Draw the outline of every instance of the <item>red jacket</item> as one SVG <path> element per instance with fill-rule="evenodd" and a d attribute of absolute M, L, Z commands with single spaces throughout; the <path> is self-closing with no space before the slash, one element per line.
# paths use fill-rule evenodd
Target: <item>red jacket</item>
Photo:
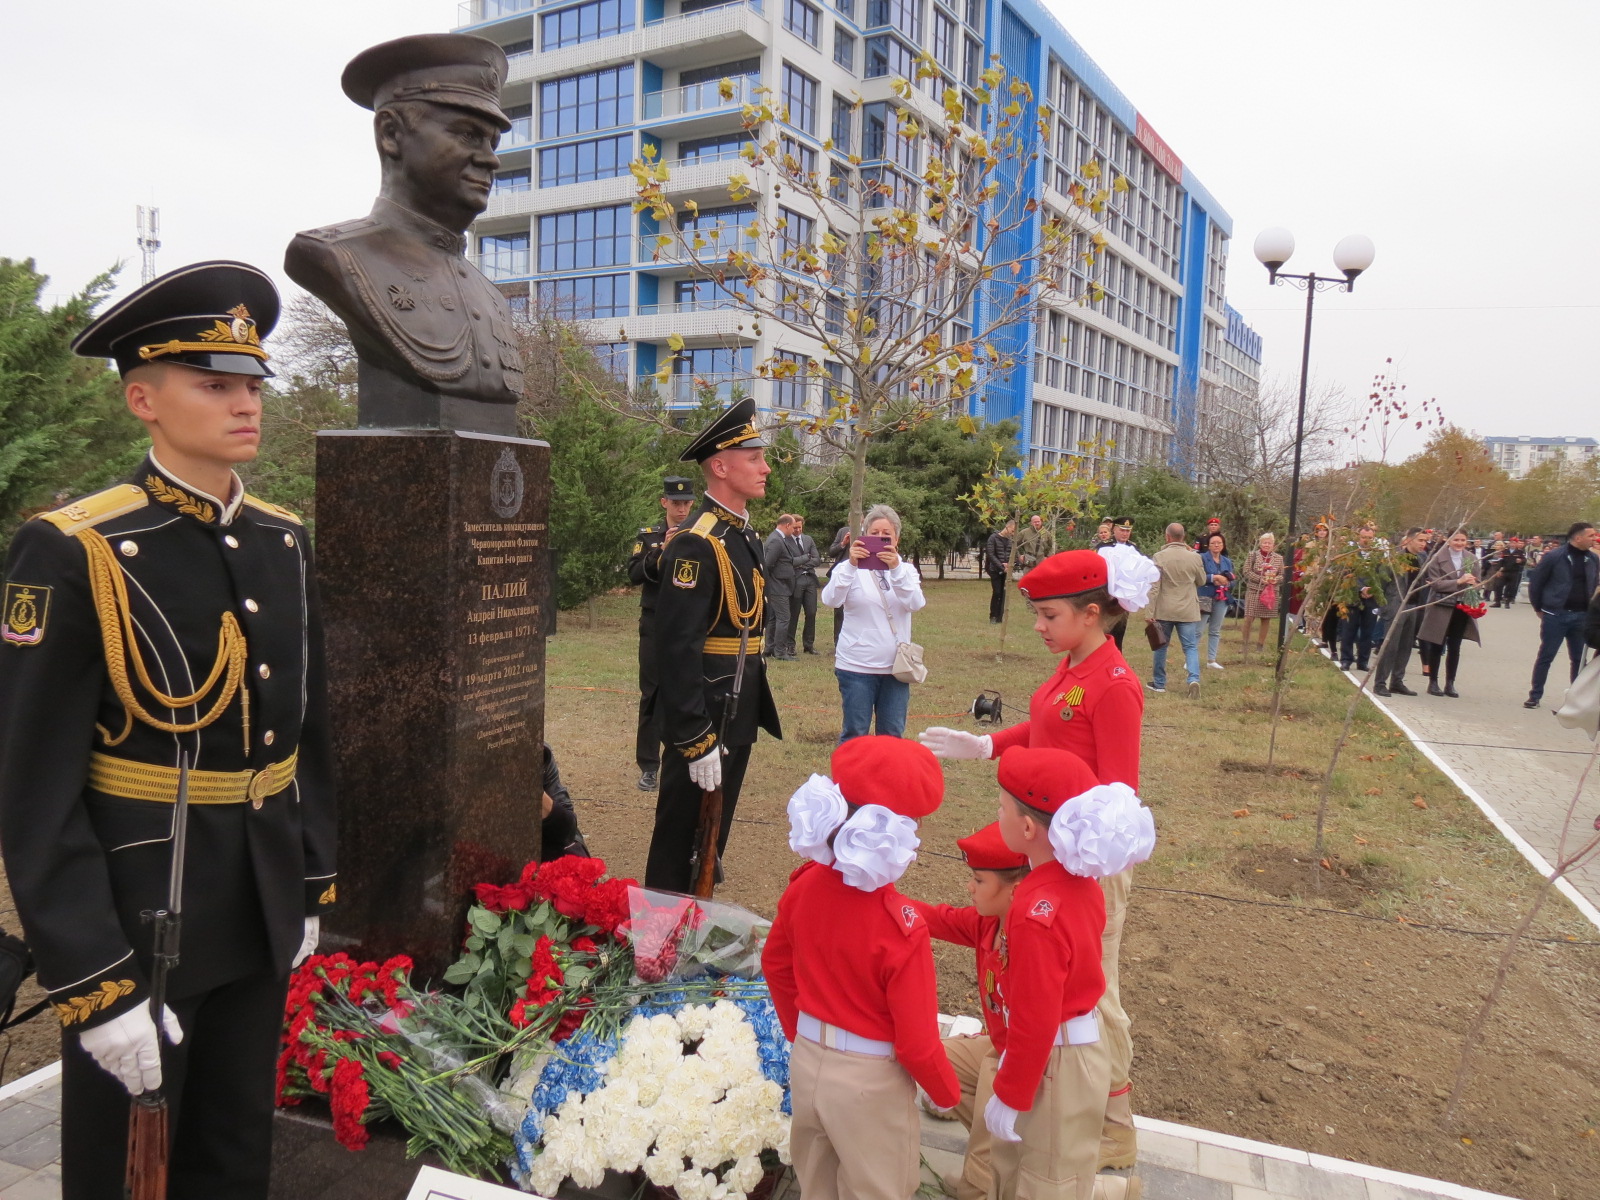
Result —
<path fill-rule="evenodd" d="M 981 1008 L 989 1036 L 997 1054 L 1005 1049 L 1004 985 L 1008 956 L 999 918 L 981 916 L 973 906 L 931 905 L 920 901 L 911 901 L 927 921 L 932 938 L 974 948 Z"/>
<path fill-rule="evenodd" d="M 859 1036 L 893 1043 L 896 1059 L 942 1108 L 954 1107 L 960 1100 L 959 1084 L 941 1044 L 937 1024 L 937 991 L 928 924 L 916 907 L 891 885 L 867 893 L 849 886 L 834 869 L 809 862 L 796 871 L 782 897 L 763 954 L 763 969 L 784 1033 L 793 1042 L 800 1011 Z"/>
<path fill-rule="evenodd" d="M 1110 638 L 1074 668 L 1064 655 L 1057 670 L 1031 698 L 1029 719 L 992 735 L 993 758 L 1015 745 L 1064 749 L 1078 754 L 1102 783 L 1123 782 L 1138 792 L 1143 687 Z M 1061 719 L 1067 709 L 1072 718 Z"/>
<path fill-rule="evenodd" d="M 995 1079 L 994 1092 L 1007 1105 L 1022 1112 L 1031 1109 L 1061 1024 L 1093 1010 L 1106 989 L 1101 962 L 1101 941 L 1106 919 L 1103 894 L 1096 880 L 1071 874 L 1054 861 L 1035 867 L 1018 885 L 1004 924 L 1011 958 L 1005 979 L 1007 1041 L 1005 1054 Z"/>

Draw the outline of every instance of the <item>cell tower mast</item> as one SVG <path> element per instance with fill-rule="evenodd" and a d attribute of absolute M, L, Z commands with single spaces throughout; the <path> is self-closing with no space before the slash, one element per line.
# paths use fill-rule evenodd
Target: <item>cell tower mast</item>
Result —
<path fill-rule="evenodd" d="M 161 245 L 159 238 L 160 226 L 159 209 L 155 207 L 136 206 L 138 230 L 137 242 L 142 254 L 141 284 L 149 283 L 156 275 L 156 254 Z"/>

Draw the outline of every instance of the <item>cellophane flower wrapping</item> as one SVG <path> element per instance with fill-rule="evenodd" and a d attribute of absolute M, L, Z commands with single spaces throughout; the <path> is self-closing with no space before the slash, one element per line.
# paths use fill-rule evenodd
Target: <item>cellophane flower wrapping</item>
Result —
<path fill-rule="evenodd" d="M 696 979 L 709 974 L 753 980 L 760 972 L 760 951 L 770 930 L 770 923 L 737 906 L 636 886 L 628 888 L 630 916 L 625 932 L 634 955 L 635 979 L 643 984 Z"/>

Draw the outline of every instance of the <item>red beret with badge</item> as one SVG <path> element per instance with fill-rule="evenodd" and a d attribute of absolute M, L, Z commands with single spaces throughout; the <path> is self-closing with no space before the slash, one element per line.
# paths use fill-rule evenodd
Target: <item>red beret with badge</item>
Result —
<path fill-rule="evenodd" d="M 999 824 L 995 822 L 964 838 L 958 839 L 957 844 L 968 867 L 974 870 L 1008 870 L 1027 866 L 1030 862 L 1026 855 L 1017 853 L 1006 846 L 1000 831 Z"/>
<path fill-rule="evenodd" d="M 1004 751 L 999 760 L 998 781 L 1006 792 L 1029 807 L 1052 814 L 1064 804 L 1098 786 L 1100 782 L 1081 757 L 1069 751 L 1042 747 L 1013 746 Z"/>
<path fill-rule="evenodd" d="M 1109 582 L 1106 559 L 1094 550 L 1071 550 L 1052 555 L 1022 576 L 1018 586 L 1022 594 L 1031 601 L 1040 601 L 1076 595 L 1096 588 L 1105 588 Z"/>
<path fill-rule="evenodd" d="M 832 753 L 830 769 L 833 780 L 848 804 L 856 806 L 877 805 L 908 818 L 917 819 L 934 812 L 942 804 L 944 779 L 938 760 L 932 752 L 915 740 L 883 735 L 867 735 L 848 739 Z"/>

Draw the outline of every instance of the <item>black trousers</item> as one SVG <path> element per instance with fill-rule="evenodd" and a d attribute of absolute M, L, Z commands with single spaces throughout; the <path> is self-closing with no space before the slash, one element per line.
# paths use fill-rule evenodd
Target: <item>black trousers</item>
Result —
<path fill-rule="evenodd" d="M 1409 663 L 1421 618 L 1422 610 L 1418 609 L 1396 618 L 1394 631 L 1388 635 L 1388 643 L 1381 653 L 1374 681 L 1390 686 L 1404 683 L 1404 676 Z"/>
<path fill-rule="evenodd" d="M 648 855 L 644 882 L 646 887 L 684 893 L 691 891 L 693 880 L 691 866 L 703 792 L 689 777 L 688 762 L 681 754 L 670 752 L 664 758 L 660 778 L 655 824 Z M 731 746 L 722 761 L 723 781 L 723 801 L 718 839 L 719 856 L 725 851 L 738 798 L 752 749 L 751 745 Z"/>
<path fill-rule="evenodd" d="M 640 694 L 636 734 L 636 762 L 641 772 L 658 770 L 661 758 L 659 725 L 656 710 L 658 686 L 653 614 L 640 617 L 638 655 L 639 688 Z"/>
<path fill-rule="evenodd" d="M 168 1097 L 172 1143 L 167 1200 L 266 1200 L 269 1182 L 276 1065 L 288 979 L 264 972 L 170 1004 L 185 1034 L 178 1047 L 163 1046 L 163 1088 Z M 130 1094 L 83 1050 L 76 1033 L 64 1031 L 62 1041 L 62 1200 L 123 1200 Z"/>
<path fill-rule="evenodd" d="M 1450 617 L 1443 643 L 1421 642 L 1421 651 L 1424 662 L 1430 665 L 1432 678 L 1436 684 L 1439 679 L 1439 668 L 1442 658 L 1444 666 L 1445 686 L 1453 686 L 1457 675 L 1462 641 L 1470 620 L 1459 608 L 1453 608 Z"/>
<path fill-rule="evenodd" d="M 804 649 L 812 652 L 815 648 L 815 626 L 818 598 L 818 588 L 813 573 L 803 572 L 795 584 L 795 592 L 790 602 L 789 621 L 786 633 L 788 654 L 796 651 L 796 635 L 803 609 L 804 621 L 802 639 Z"/>
<path fill-rule="evenodd" d="M 992 593 L 990 605 L 990 622 L 999 623 L 1003 618 L 1004 612 L 1005 590 L 1007 579 L 1006 573 L 997 574 L 990 573 L 989 577 L 992 588 Z"/>

